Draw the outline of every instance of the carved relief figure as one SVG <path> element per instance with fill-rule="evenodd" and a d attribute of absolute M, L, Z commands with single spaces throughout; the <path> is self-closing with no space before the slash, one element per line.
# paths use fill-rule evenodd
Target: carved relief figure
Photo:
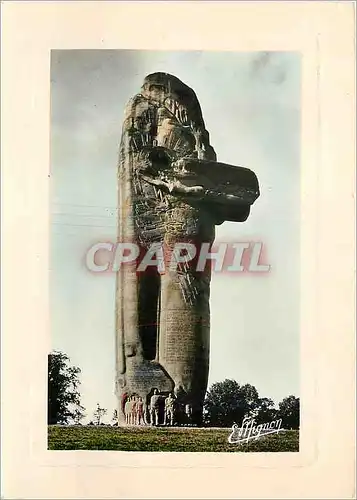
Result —
<path fill-rule="evenodd" d="M 160 401 L 161 397 L 157 389 L 155 389 L 150 401 L 150 419 L 151 425 L 155 425 L 155 426 L 159 425 L 159 421 Z"/>
<path fill-rule="evenodd" d="M 144 403 L 142 398 L 140 397 L 139 397 L 136 403 L 136 424 L 138 425 L 142 425 L 144 422 Z"/>
<path fill-rule="evenodd" d="M 134 394 L 131 398 L 130 418 L 130 421 L 131 425 L 136 425 L 136 411 L 137 403 L 135 395 Z"/>
<path fill-rule="evenodd" d="M 165 400 L 165 417 L 164 424 L 173 426 L 174 425 L 175 411 L 175 398 L 174 398 L 172 393 L 170 393 L 168 397 Z"/>
<path fill-rule="evenodd" d="M 131 421 L 131 398 L 128 397 L 125 403 L 124 411 L 125 415 L 125 422 L 130 425 Z"/>

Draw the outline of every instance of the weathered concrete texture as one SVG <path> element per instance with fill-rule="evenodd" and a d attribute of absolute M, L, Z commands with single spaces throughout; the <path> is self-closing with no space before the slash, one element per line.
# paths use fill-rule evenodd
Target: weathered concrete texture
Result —
<path fill-rule="evenodd" d="M 256 177 L 250 170 L 216 162 L 216 155 L 210 141 L 195 92 L 174 76 L 163 73 L 156 73 L 146 77 L 140 92 L 132 98 L 126 108 L 121 141 L 118 174 L 119 216 L 118 242 L 136 242 L 145 249 L 155 242 L 162 243 L 170 254 L 176 242 L 213 243 L 216 225 L 226 220 L 245 221 L 249 214 L 250 206 L 260 194 Z M 149 414 L 150 399 L 155 388 L 164 397 L 173 390 L 178 406 L 192 408 L 192 423 L 200 424 L 202 414 L 202 405 L 207 386 L 209 355 L 209 303 L 210 269 L 198 273 L 191 261 L 180 268 L 160 274 L 150 268 L 145 272 L 137 274 L 135 265 L 126 264 L 118 270 L 116 305 L 116 345 L 117 369 L 116 390 L 119 400 L 119 422 L 125 423 L 125 400 L 133 394 L 142 398 Z"/>

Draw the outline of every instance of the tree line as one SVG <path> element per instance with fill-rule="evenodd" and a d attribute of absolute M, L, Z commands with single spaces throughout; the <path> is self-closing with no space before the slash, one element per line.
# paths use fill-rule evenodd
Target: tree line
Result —
<path fill-rule="evenodd" d="M 290 429 L 298 429 L 300 420 L 300 400 L 291 394 L 279 403 L 277 409 L 272 399 L 260 397 L 256 388 L 250 384 L 241 385 L 235 380 L 226 379 L 226 380 L 212 384 L 206 395 L 203 411 L 203 422 L 205 426 L 216 427 L 230 427 L 235 423 L 240 425 L 244 417 L 248 415 L 253 416 L 257 424 L 267 422 L 281 418 L 283 428 Z M 69 356 L 59 351 L 53 351 L 48 356 L 48 424 L 80 424 L 86 415 L 85 409 L 81 404 L 81 398 L 79 389 L 81 370 L 77 367 L 71 366 Z M 103 425 L 103 418 L 109 411 L 98 403 L 92 414 L 92 418 L 89 425 Z M 112 425 L 117 425 L 118 420 L 117 410 L 114 410 L 111 419 Z"/>

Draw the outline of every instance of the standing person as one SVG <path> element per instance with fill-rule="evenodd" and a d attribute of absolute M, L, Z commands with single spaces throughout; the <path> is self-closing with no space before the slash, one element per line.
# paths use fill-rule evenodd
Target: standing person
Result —
<path fill-rule="evenodd" d="M 124 407 L 125 419 L 126 424 L 130 425 L 128 424 L 132 423 L 130 422 L 131 410 L 131 397 L 127 397 Z"/>
<path fill-rule="evenodd" d="M 126 413 L 125 410 L 125 404 L 128 398 L 128 393 L 125 392 L 122 396 L 121 401 L 121 409 L 125 416 Z"/>
<path fill-rule="evenodd" d="M 157 426 L 159 423 L 159 413 L 160 397 L 159 393 L 157 389 L 154 389 L 154 392 L 151 398 L 150 403 L 150 417 L 151 425 L 153 425 Z"/>
<path fill-rule="evenodd" d="M 175 398 L 174 400 L 174 398 L 172 394 L 171 392 L 168 397 L 165 400 L 165 419 L 164 424 L 173 426 L 174 422 Z"/>
<path fill-rule="evenodd" d="M 137 425 L 141 425 L 143 423 L 144 415 L 144 403 L 141 397 L 139 397 L 136 403 L 136 423 Z"/>
<path fill-rule="evenodd" d="M 191 425 L 192 419 L 192 405 L 189 403 L 188 402 L 185 406 L 185 411 L 186 419 L 188 423 L 188 425 Z"/>
<path fill-rule="evenodd" d="M 144 401 L 144 405 L 143 412 L 144 412 L 143 419 L 145 425 L 150 425 L 150 403 L 148 404 L 147 400 Z"/>
<path fill-rule="evenodd" d="M 132 425 L 136 425 L 136 408 L 137 404 L 136 397 L 134 394 L 131 399 L 131 411 L 130 416 L 131 414 L 131 423 Z"/>

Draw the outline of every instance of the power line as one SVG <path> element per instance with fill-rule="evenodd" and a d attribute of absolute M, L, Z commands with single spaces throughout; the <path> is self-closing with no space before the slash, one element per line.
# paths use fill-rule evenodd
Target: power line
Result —
<path fill-rule="evenodd" d="M 79 207 L 89 207 L 94 208 L 109 209 L 113 209 L 117 210 L 117 206 L 101 205 L 93 205 L 79 204 L 63 203 L 59 203 L 53 202 L 52 205 L 66 206 Z"/>
<path fill-rule="evenodd" d="M 52 212 L 51 215 L 56 216 L 71 216 L 80 217 L 99 218 L 107 219 L 111 220 L 117 214 L 113 213 L 109 215 L 102 215 L 88 214 L 84 214 L 72 212 Z"/>
<path fill-rule="evenodd" d="M 50 224 L 55 225 L 71 226 L 80 227 L 87 227 L 91 228 L 93 227 L 110 228 L 117 228 L 117 226 L 115 225 L 101 225 L 83 224 L 77 224 L 65 223 L 57 222 L 53 222 Z"/>

